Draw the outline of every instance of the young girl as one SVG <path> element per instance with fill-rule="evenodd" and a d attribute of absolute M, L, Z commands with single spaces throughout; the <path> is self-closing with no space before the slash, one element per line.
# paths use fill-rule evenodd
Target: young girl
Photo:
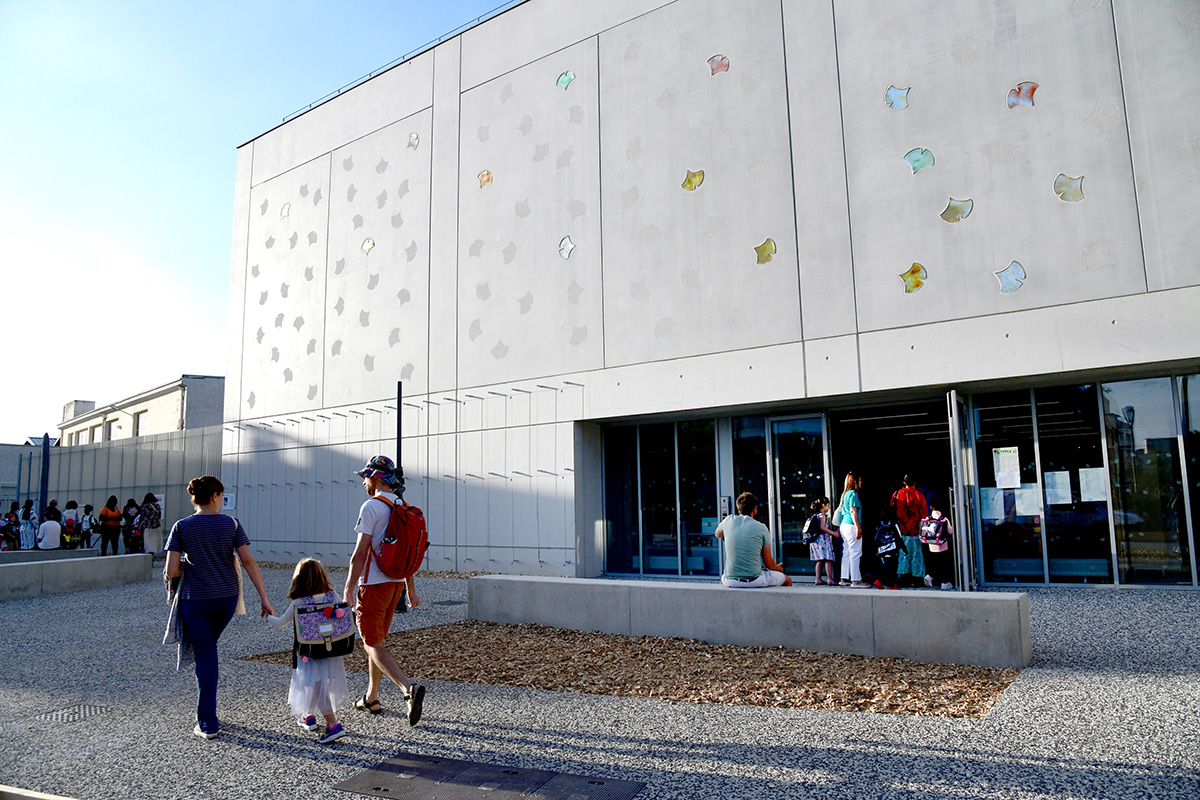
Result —
<path fill-rule="evenodd" d="M 829 498 L 822 496 L 812 502 L 811 509 L 816 516 L 816 521 L 819 525 L 821 533 L 810 546 L 810 559 L 816 562 L 815 575 L 815 585 L 837 585 L 834 576 L 834 563 L 836 559 L 833 541 L 833 537 L 840 537 L 840 532 L 829 525 L 828 518 L 831 503 Z M 827 578 L 826 582 L 822 580 L 822 571 L 823 567 Z"/>
<path fill-rule="evenodd" d="M 318 739 L 320 743 L 327 744 L 346 735 L 343 727 L 336 719 L 335 708 L 350 701 L 342 656 L 299 660 L 296 656 L 290 685 L 289 700 L 291 713 L 298 718 L 299 727 L 315 732 L 322 727 L 316 721 L 315 713 L 322 713 L 326 724 Z M 317 602 L 338 601 L 327 572 L 320 561 L 306 557 L 296 565 L 288 597 L 293 601 L 281 616 L 269 616 L 267 621 L 278 628 L 294 625 L 297 608 Z"/>

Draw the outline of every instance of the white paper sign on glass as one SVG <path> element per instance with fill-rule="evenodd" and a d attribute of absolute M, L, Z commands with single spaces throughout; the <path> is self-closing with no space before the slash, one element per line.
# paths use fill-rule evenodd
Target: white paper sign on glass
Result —
<path fill-rule="evenodd" d="M 1045 472 L 1043 476 L 1046 487 L 1047 504 L 1052 505 L 1068 505 L 1072 504 L 1070 475 L 1069 471 Z"/>
<path fill-rule="evenodd" d="M 1004 489 L 1008 488 L 1015 489 L 1020 487 L 1020 464 L 1018 447 L 993 448 L 993 464 L 996 483 L 996 487 Z"/>
<path fill-rule="evenodd" d="M 1084 502 L 1107 502 L 1107 479 L 1106 470 L 1102 467 L 1084 468 L 1079 469 L 1080 493 L 1080 499 Z"/>
<path fill-rule="evenodd" d="M 236 510 L 236 492 L 227 492 L 223 494 L 222 511 Z"/>
<path fill-rule="evenodd" d="M 1019 485 L 1016 491 L 1016 512 L 1018 516 L 1040 516 L 1039 489 L 1038 484 L 1025 484 Z"/>
<path fill-rule="evenodd" d="M 981 518 L 987 520 L 1000 520 L 1004 518 L 1004 494 L 1005 490 L 1001 489 L 981 487 L 980 491 L 981 501 Z"/>

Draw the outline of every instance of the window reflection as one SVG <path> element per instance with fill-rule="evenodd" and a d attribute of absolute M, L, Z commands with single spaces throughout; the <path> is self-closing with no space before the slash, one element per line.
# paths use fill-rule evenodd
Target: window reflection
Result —
<path fill-rule="evenodd" d="M 1046 536 L 1050 582 L 1057 583 L 1112 583 L 1112 564 L 1107 495 L 1107 477 L 1104 467 L 1098 405 L 1095 384 L 1035 390 L 1035 395 L 1046 521 Z"/>
<path fill-rule="evenodd" d="M 682 524 L 684 552 L 683 574 L 700 575 L 717 575 L 720 571 L 719 547 L 714 531 L 719 523 L 716 493 L 716 429 L 712 419 L 678 423 L 680 519 Z"/>
<path fill-rule="evenodd" d="M 643 563 L 643 572 L 649 574 L 679 574 L 679 547 L 677 521 L 675 435 L 673 422 L 640 426 L 640 457 Z"/>
<path fill-rule="evenodd" d="M 1014 391 L 975 396 L 976 464 L 980 497 L 981 533 L 985 580 L 991 582 L 1044 582 L 1040 498 L 1037 477 L 1030 395 L 1029 391 Z"/>
<path fill-rule="evenodd" d="M 1177 428 L 1170 377 L 1103 384 L 1102 389 L 1120 577 L 1121 583 L 1191 584 L 1191 572 L 1187 537 L 1181 534 L 1185 520 L 1182 480 L 1179 461 Z"/>
<path fill-rule="evenodd" d="M 1191 546 L 1195 548 L 1195 543 L 1200 537 L 1200 374 L 1180 378 L 1181 387 L 1182 415 L 1184 426 L 1184 448 L 1191 517 Z"/>
<path fill-rule="evenodd" d="M 639 525 L 638 520 L 639 502 L 637 480 L 638 473 L 637 454 L 637 428 L 633 426 L 605 428 L 603 435 L 605 486 L 605 510 L 607 535 L 606 570 L 611 573 L 628 573 L 640 571 Z"/>

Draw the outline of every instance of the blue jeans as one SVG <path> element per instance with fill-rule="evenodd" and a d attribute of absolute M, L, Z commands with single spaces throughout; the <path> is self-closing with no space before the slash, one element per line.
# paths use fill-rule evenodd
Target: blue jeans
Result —
<path fill-rule="evenodd" d="M 180 608 L 184 629 L 193 647 L 198 690 L 197 719 L 202 730 L 207 733 L 216 733 L 220 729 L 216 713 L 216 693 L 218 681 L 218 662 L 216 644 L 219 637 L 231 619 L 237 604 L 237 596 L 211 599 L 181 600 Z"/>

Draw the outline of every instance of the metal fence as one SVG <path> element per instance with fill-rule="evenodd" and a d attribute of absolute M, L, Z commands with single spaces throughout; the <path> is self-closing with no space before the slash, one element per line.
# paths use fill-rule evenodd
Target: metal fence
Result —
<path fill-rule="evenodd" d="M 164 536 L 174 521 L 191 514 L 193 510 L 185 487 L 190 479 L 203 475 L 221 476 L 222 426 L 213 426 L 95 444 L 50 448 L 48 490 L 45 498 L 39 498 L 42 452 L 40 447 L 32 448 L 30 453 L 21 455 L 16 499 L 23 504 L 26 498 L 33 498 L 35 508 L 55 498 L 61 510 L 69 500 L 76 500 L 81 510 L 86 503 L 98 509 L 114 494 L 120 507 L 130 498 L 140 503 L 148 491 L 164 496 L 163 520 Z"/>

